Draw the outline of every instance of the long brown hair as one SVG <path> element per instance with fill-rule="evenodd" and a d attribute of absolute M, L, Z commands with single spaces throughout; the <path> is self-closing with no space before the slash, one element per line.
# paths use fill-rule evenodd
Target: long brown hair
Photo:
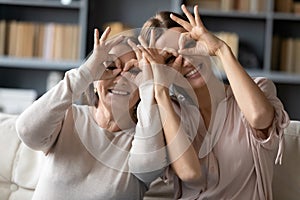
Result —
<path fill-rule="evenodd" d="M 182 27 L 181 25 L 174 21 L 170 18 L 170 14 L 172 14 L 186 21 L 188 21 L 188 19 L 184 16 L 177 13 L 172 12 L 168 11 L 162 11 L 160 12 L 159 12 L 155 15 L 147 20 L 143 25 L 143 26 L 140 32 L 140 35 L 149 43 L 151 31 L 153 29 L 155 29 L 155 40 L 156 40 L 168 29 L 175 27 Z"/>

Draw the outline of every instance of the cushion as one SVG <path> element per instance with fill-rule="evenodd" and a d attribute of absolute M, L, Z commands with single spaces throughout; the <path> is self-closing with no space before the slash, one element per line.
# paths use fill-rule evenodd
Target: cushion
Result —
<path fill-rule="evenodd" d="M 290 125 L 285 129 L 284 140 L 285 145 L 284 150 L 282 164 L 275 166 L 273 184 L 273 194 L 274 200 L 298 200 L 300 196 L 300 121 L 291 121 Z"/>
<path fill-rule="evenodd" d="M 40 171 L 42 167 L 45 157 L 42 152 L 39 152 L 31 150 L 20 141 L 17 135 L 15 128 L 16 115 L 12 115 L 0 113 L 0 188 L 1 200 L 13 199 L 28 200 L 32 198 L 33 192 L 36 186 Z"/>

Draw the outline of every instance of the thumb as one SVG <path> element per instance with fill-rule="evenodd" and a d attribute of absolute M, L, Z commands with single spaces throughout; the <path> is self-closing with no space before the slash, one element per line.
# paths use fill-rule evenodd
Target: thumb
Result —
<path fill-rule="evenodd" d="M 180 71 L 183 64 L 183 59 L 182 55 L 179 55 L 175 60 L 173 64 L 172 63 L 172 68 L 173 68 L 178 71 Z"/>

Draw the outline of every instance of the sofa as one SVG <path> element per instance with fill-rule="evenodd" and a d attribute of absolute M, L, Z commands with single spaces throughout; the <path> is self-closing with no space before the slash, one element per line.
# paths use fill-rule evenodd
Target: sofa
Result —
<path fill-rule="evenodd" d="M 12 115 L 0 113 L 0 200 L 30 200 L 32 196 L 40 174 L 44 162 L 45 156 L 40 152 L 32 151 L 20 141 L 16 133 L 15 126 L 15 121 L 18 115 Z M 273 190 L 274 195 L 274 200 L 295 200 L 300 198 L 300 121 L 291 121 L 290 125 L 285 131 L 284 138 L 285 148 L 282 165 L 276 165 L 274 173 Z M 152 185 L 146 195 L 145 200 L 164 200 L 171 199 L 172 191 L 172 184 L 165 184 L 161 181 L 157 180 Z"/>

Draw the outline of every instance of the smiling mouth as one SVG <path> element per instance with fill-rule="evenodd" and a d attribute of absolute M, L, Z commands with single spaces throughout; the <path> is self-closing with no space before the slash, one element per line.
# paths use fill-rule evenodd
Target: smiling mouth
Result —
<path fill-rule="evenodd" d="M 197 73 L 199 73 L 199 72 L 202 68 L 203 67 L 203 63 L 201 63 L 192 70 L 183 76 L 186 78 L 187 78 L 191 77 Z"/>
<path fill-rule="evenodd" d="M 126 91 L 117 90 L 113 89 L 108 89 L 108 92 L 115 95 L 127 96 L 131 94 L 130 93 Z"/>

